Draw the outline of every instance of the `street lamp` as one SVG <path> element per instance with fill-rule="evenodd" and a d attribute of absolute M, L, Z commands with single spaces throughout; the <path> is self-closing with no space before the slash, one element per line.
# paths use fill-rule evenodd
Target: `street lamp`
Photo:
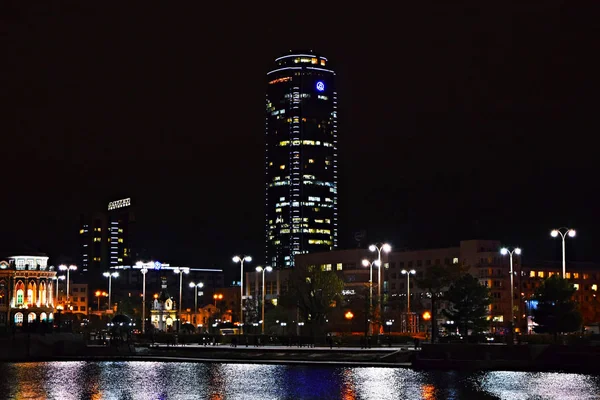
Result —
<path fill-rule="evenodd" d="M 244 261 L 250 262 L 252 261 L 252 257 L 248 256 L 243 256 L 241 257 L 236 255 L 232 259 L 234 263 L 240 263 L 241 272 L 240 289 L 240 323 L 243 324 L 243 280 L 244 272 L 243 267 Z"/>
<path fill-rule="evenodd" d="M 178 324 L 178 331 L 181 327 L 180 320 L 181 319 L 182 301 L 182 276 L 184 273 L 187 274 L 189 273 L 189 268 L 183 268 L 177 267 L 173 270 L 175 274 L 179 274 L 180 278 L 179 293 L 179 316 L 177 320 L 179 321 Z"/>
<path fill-rule="evenodd" d="M 260 266 L 259 266 L 255 268 L 257 272 L 262 273 L 262 294 L 261 309 L 261 313 L 262 325 L 261 332 L 264 336 L 264 322 L 265 318 L 264 314 L 265 310 L 264 304 L 265 300 L 265 270 L 266 272 L 270 272 L 274 269 L 272 267 L 268 266 L 264 268 Z"/>
<path fill-rule="evenodd" d="M 65 271 L 66 269 L 67 273 L 66 277 L 67 283 L 67 289 L 66 287 L 67 293 L 66 303 L 67 305 L 70 301 L 70 297 L 69 286 L 70 279 L 69 274 L 70 270 L 77 270 L 77 266 L 73 265 L 68 266 L 64 265 L 60 265 L 59 268 L 59 270 Z"/>
<path fill-rule="evenodd" d="M 407 277 L 407 314 L 410 313 L 410 274 L 415 275 L 416 271 L 413 269 L 406 271 L 408 270 L 402 269 L 401 273 L 406 275 Z"/>
<path fill-rule="evenodd" d="M 194 288 L 195 292 L 195 301 L 194 318 L 194 322 L 195 324 L 197 319 L 196 316 L 198 307 L 197 306 L 198 292 L 198 288 L 203 288 L 204 284 L 201 282 L 198 283 L 190 282 L 189 285 L 190 288 Z M 200 291 L 200 295 L 203 295 L 202 291 L 201 293 Z"/>
<path fill-rule="evenodd" d="M 106 297 L 109 295 L 105 292 L 99 291 L 96 291 L 95 294 L 96 298 L 97 296 L 98 308 L 98 312 L 100 312 L 100 297 L 102 296 Z"/>
<path fill-rule="evenodd" d="M 213 297 L 215 304 L 214 302 L 215 309 L 217 306 L 217 300 L 222 300 L 223 298 L 223 294 L 214 294 Z"/>
<path fill-rule="evenodd" d="M 375 260 L 372 262 L 366 259 L 362 259 L 362 265 L 370 268 L 369 285 L 369 304 L 370 310 L 369 308 L 369 313 L 371 313 L 373 308 L 373 266 L 374 264 L 377 268 L 378 267 L 382 266 L 379 260 Z M 372 332 L 372 325 L 371 327 L 371 334 Z"/>
<path fill-rule="evenodd" d="M 389 253 L 391 250 L 391 246 L 386 243 L 379 246 L 375 245 L 370 245 L 369 248 L 370 251 L 373 252 L 377 251 L 378 255 L 377 259 L 379 268 L 378 271 L 378 307 L 381 314 L 381 306 L 382 302 L 381 291 L 381 277 L 382 271 L 381 252 Z"/>
<path fill-rule="evenodd" d="M 500 251 L 502 255 L 509 255 L 510 265 L 510 293 L 511 301 L 510 306 L 511 310 L 510 321 L 511 336 L 512 338 L 514 327 L 514 285 L 513 280 L 514 282 L 513 261 L 513 254 L 520 255 L 522 251 L 519 247 L 512 249 L 512 251 L 506 248 L 502 248 Z"/>
<path fill-rule="evenodd" d="M 566 270 L 565 247 L 565 236 L 574 237 L 576 236 L 576 230 L 564 227 L 560 227 L 562 228 L 555 229 L 551 231 L 551 236 L 556 237 L 560 235 L 562 239 L 562 270 L 563 268 L 562 278 L 565 279 L 566 275 Z"/>
<path fill-rule="evenodd" d="M 111 297 L 112 290 L 111 286 L 112 280 L 113 277 L 117 278 L 119 275 L 119 273 L 117 272 L 111 272 L 113 273 L 108 272 L 104 272 L 103 275 L 103 276 L 108 278 L 109 279 L 109 283 L 108 302 L 108 309 L 111 310 L 112 310 Z"/>
<path fill-rule="evenodd" d="M 145 308 L 146 280 L 146 274 L 148 270 L 143 262 L 138 261 L 136 264 L 137 267 L 141 268 L 140 271 L 142 273 L 143 277 L 143 283 L 142 304 L 142 334 L 146 333 L 145 332 L 145 325 L 146 315 Z"/>

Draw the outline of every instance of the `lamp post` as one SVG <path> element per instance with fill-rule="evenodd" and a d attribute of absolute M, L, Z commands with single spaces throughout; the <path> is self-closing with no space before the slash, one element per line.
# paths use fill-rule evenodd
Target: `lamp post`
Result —
<path fill-rule="evenodd" d="M 264 326 L 265 328 L 264 321 L 264 315 L 265 309 L 264 305 L 265 299 L 265 270 L 266 272 L 270 272 L 272 271 L 272 267 L 268 266 L 264 268 L 260 266 L 258 266 L 257 268 L 256 266 L 256 271 L 260 273 L 262 272 L 262 290 L 261 311 L 261 320 L 262 325 L 261 332 L 264 336 Z"/>
<path fill-rule="evenodd" d="M 67 278 L 63 275 L 55 277 L 56 283 L 56 289 L 55 306 L 58 305 L 59 286 L 59 280 L 64 280 Z"/>
<path fill-rule="evenodd" d="M 252 261 L 252 257 L 248 256 L 243 256 L 241 257 L 236 255 L 232 259 L 234 263 L 240 263 L 241 272 L 240 289 L 240 323 L 242 327 L 243 325 L 243 280 L 244 272 L 243 267 L 244 261 L 250 262 Z M 242 331 L 240 328 L 240 332 Z"/>
<path fill-rule="evenodd" d="M 344 315 L 346 319 L 347 321 L 348 319 L 349 330 L 350 335 L 352 331 L 352 320 L 354 316 L 354 315 L 349 309 Z"/>
<path fill-rule="evenodd" d="M 197 306 L 198 292 L 198 288 L 203 288 L 204 284 L 201 282 L 198 283 L 190 282 L 189 285 L 190 288 L 194 288 L 195 292 L 195 300 L 194 319 L 194 323 L 197 324 L 196 318 L 197 310 L 198 309 Z M 204 293 L 200 292 L 200 296 L 201 295 Z"/>
<path fill-rule="evenodd" d="M 562 228 L 555 229 L 551 231 L 551 236 L 556 237 L 560 235 L 562 239 L 562 267 L 563 271 L 562 273 L 562 277 L 564 280 L 566 276 L 566 272 L 565 243 L 565 236 L 574 237 L 576 236 L 576 230 L 564 227 L 560 227 Z"/>
<path fill-rule="evenodd" d="M 137 261 L 136 266 L 141 267 L 140 273 L 141 272 L 143 276 L 143 282 L 142 303 L 142 334 L 146 333 L 145 332 L 145 321 L 146 317 L 145 306 L 146 284 L 146 274 L 148 270 L 143 262 L 138 262 Z"/>
<path fill-rule="evenodd" d="M 511 298 L 510 305 L 511 310 L 510 317 L 510 324 L 511 340 L 513 336 L 514 326 L 514 282 L 513 259 L 513 254 L 520 255 L 522 251 L 519 247 L 512 249 L 512 251 L 506 248 L 502 248 L 500 251 L 502 255 L 509 255 L 510 265 L 510 300 Z M 563 273 L 564 275 L 564 268 Z"/>
<path fill-rule="evenodd" d="M 416 271 L 413 269 L 408 271 L 403 269 L 401 272 L 403 274 L 407 275 L 407 313 L 410 313 L 410 276 L 412 273 L 412 275 L 416 274 Z"/>
<path fill-rule="evenodd" d="M 371 262 L 367 259 L 363 259 L 362 261 L 362 265 L 370 268 L 369 283 L 369 314 L 372 313 L 373 307 L 373 265 L 374 265 L 380 268 L 381 264 L 379 260 L 375 260 Z M 372 335 L 372 324 L 369 324 L 371 332 L 370 332 Z"/>
<path fill-rule="evenodd" d="M 96 291 L 95 294 L 96 298 L 97 296 L 98 308 L 98 312 L 100 312 L 100 299 L 102 296 L 106 297 L 109 295 L 105 292 L 99 291 Z"/>
<path fill-rule="evenodd" d="M 67 290 L 66 297 L 66 303 L 64 304 L 68 304 L 70 301 L 70 294 L 69 289 L 70 275 L 69 277 L 70 270 L 77 270 L 77 266 L 73 265 L 65 266 L 67 265 L 61 265 L 60 264 L 59 269 L 60 270 L 66 271 L 66 277 L 67 283 L 66 292 Z"/>
<path fill-rule="evenodd" d="M 174 269 L 174 273 L 179 275 L 180 279 L 179 290 L 179 314 L 177 319 L 178 323 L 178 329 L 179 331 L 181 327 L 181 323 L 182 299 L 182 277 L 184 273 L 187 274 L 189 273 L 189 268 L 182 268 L 178 267 Z"/>
<path fill-rule="evenodd" d="M 413 275 L 417 273 L 414 269 L 408 270 L 404 270 L 404 268 L 401 272 L 401 273 L 406 275 L 407 277 L 407 327 L 409 332 L 412 332 L 412 319 L 410 313 L 410 275 L 412 274 Z"/>
<path fill-rule="evenodd" d="M 370 251 L 373 252 L 377 251 L 378 255 L 378 259 L 377 257 L 379 267 L 378 270 L 378 307 L 377 305 L 378 311 L 378 316 L 381 317 L 382 311 L 382 302 L 381 287 L 382 269 L 383 265 L 381 261 L 381 252 L 389 253 L 391 251 L 391 247 L 388 243 L 384 243 L 379 246 L 375 245 L 370 245 L 369 248 Z M 378 338 L 378 344 L 379 342 L 379 336 Z"/>
<path fill-rule="evenodd" d="M 117 278 L 120 274 L 117 272 L 105 272 L 104 271 L 103 276 L 108 278 L 109 279 L 109 283 L 108 302 L 108 310 L 112 310 L 111 298 L 112 288 L 112 279 L 113 277 Z"/>
<path fill-rule="evenodd" d="M 214 294 L 213 296 L 215 309 L 217 306 L 217 300 L 222 300 L 223 298 L 223 294 L 219 294 L 221 293 L 217 294 Z"/>

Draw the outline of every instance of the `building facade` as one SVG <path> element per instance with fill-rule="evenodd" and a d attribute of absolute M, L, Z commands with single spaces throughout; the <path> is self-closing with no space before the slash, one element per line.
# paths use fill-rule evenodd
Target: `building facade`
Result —
<path fill-rule="evenodd" d="M 130 198 L 109 202 L 106 211 L 80 215 L 79 240 L 80 245 L 79 266 L 84 274 L 89 271 L 91 277 L 95 277 L 113 266 L 126 264 L 131 265 L 133 257 L 133 247 L 135 219 Z"/>
<path fill-rule="evenodd" d="M 69 289 L 71 293 L 70 300 L 70 311 L 73 313 L 77 313 L 87 315 L 91 311 L 88 306 L 89 300 L 88 284 L 76 283 L 72 283 Z"/>
<path fill-rule="evenodd" d="M 277 269 L 294 267 L 294 255 L 332 250 L 338 246 L 338 172 L 337 168 L 338 144 L 337 95 L 334 71 L 330 68 L 327 58 L 311 52 L 292 52 L 276 59 L 272 69 L 267 73 L 265 174 L 266 195 L 266 250 L 265 263 Z"/>
<path fill-rule="evenodd" d="M 42 254 L 22 255 L 10 257 L 8 261 L 0 261 L 0 327 L 5 327 L 13 325 L 20 326 L 26 323 L 49 321 L 54 319 L 54 307 L 55 301 L 54 294 L 56 278 L 56 272 L 53 267 L 47 265 L 48 257 Z"/>
<path fill-rule="evenodd" d="M 505 331 L 509 326 L 511 316 L 510 273 L 509 257 L 500 255 L 501 242 L 494 240 L 465 240 L 458 247 L 392 252 L 382 256 L 381 285 L 382 295 L 388 315 L 394 313 L 398 314 L 406 310 L 408 287 L 408 277 L 401 271 L 415 271 L 410 280 L 411 311 L 419 313 L 430 310 L 430 301 L 425 289 L 418 287 L 417 283 L 429 266 L 459 264 L 469 273 L 477 278 L 480 284 L 490 289 L 491 301 L 489 316 L 491 330 L 495 332 Z M 318 265 L 325 270 L 335 271 L 345 282 L 344 295 L 349 299 L 364 292 L 369 286 L 370 267 L 363 267 L 362 260 L 374 261 L 377 255 L 365 249 L 346 250 L 302 255 L 296 256 L 296 264 L 300 266 Z M 522 332 L 531 332 L 533 325 L 531 315 L 535 302 L 532 298 L 536 290 L 544 279 L 556 274 L 561 274 L 562 264 L 554 262 L 534 262 L 523 265 L 520 256 L 515 255 L 513 259 L 514 287 L 514 324 Z M 600 285 L 600 266 L 592 263 L 580 263 L 568 262 L 566 278 L 573 282 L 576 292 L 573 300 L 578 302 L 586 324 L 594 323 L 600 321 L 600 304 L 597 296 Z M 436 319 L 442 323 L 446 320 L 441 311 L 448 305 L 441 302 Z M 373 265 L 373 285 L 377 294 L 378 278 L 378 269 Z"/>
<path fill-rule="evenodd" d="M 177 321 L 177 311 L 176 304 L 170 295 L 167 289 L 167 280 L 165 276 L 161 280 L 161 289 L 160 293 L 155 295 L 152 304 L 150 312 L 150 319 L 153 326 L 160 331 L 169 332 L 173 330 L 174 326 Z"/>

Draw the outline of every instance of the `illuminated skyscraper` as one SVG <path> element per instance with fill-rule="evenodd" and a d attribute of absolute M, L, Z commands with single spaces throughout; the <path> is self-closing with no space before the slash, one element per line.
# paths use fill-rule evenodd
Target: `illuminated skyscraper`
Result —
<path fill-rule="evenodd" d="M 276 59 L 273 67 L 267 74 L 266 117 L 266 264 L 278 268 L 293 267 L 295 255 L 314 252 L 331 250 L 337 247 L 338 226 L 337 183 L 337 94 L 335 84 L 335 72 L 331 70 L 327 59 L 311 52 L 291 52 Z"/>

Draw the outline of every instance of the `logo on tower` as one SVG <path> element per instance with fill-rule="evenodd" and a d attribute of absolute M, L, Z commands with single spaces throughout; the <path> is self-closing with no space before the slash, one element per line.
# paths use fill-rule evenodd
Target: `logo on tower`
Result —
<path fill-rule="evenodd" d="M 325 86 L 323 82 L 322 81 L 318 81 L 316 84 L 316 89 L 321 92 L 325 90 Z"/>

